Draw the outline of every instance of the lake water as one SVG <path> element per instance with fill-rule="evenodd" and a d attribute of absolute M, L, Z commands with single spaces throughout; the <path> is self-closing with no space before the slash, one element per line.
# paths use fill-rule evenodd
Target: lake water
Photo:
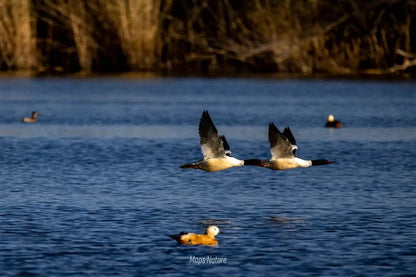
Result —
<path fill-rule="evenodd" d="M 176 276 L 199 274 L 269 276 L 408 276 L 416 274 L 416 83 L 408 81 L 395 82 L 379 81 L 163 78 L 147 79 L 3 79 L 0 85 L 0 276 L 155 276 L 159 275 Z M 332 165 L 285 171 L 276 171 L 254 167 L 235 168 L 213 173 L 178 168 L 183 163 L 201 159 L 198 132 L 199 117 L 207 108 L 220 133 L 225 134 L 235 157 L 268 159 L 270 155 L 267 137 L 268 122 L 272 121 L 280 128 L 290 126 L 297 140 L 299 157 L 306 159 L 324 158 L 337 161 Z M 201 233 L 211 224 L 219 226 L 218 247 L 179 245 L 168 236 L 183 231 Z M 342 129 L 327 129 L 323 127 L 330 112 L 344 123 Z M 29 116 L 33 110 L 39 111 L 39 123 L 20 124 L 20 117 Z M 220 263 L 212 263 L 214 258 L 222 258 Z"/>

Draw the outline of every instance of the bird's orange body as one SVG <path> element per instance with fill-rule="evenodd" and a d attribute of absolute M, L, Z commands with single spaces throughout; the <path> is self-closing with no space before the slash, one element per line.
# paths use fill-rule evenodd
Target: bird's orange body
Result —
<path fill-rule="evenodd" d="M 181 244 L 198 245 L 205 245 L 210 246 L 217 245 L 218 243 L 217 239 L 215 239 L 215 234 L 216 236 L 219 232 L 219 228 L 215 226 L 211 226 L 209 227 L 208 227 L 205 234 L 185 233 L 183 232 L 179 233 L 181 234 L 169 236 L 174 239 L 179 243 Z"/>

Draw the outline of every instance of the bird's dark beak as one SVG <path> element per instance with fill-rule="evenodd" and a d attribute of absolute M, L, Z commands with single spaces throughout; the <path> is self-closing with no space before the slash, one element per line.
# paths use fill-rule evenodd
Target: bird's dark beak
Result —
<path fill-rule="evenodd" d="M 317 160 L 312 160 L 312 166 L 326 165 L 329 164 L 335 163 L 335 161 L 331 161 L 323 159 L 319 159 Z"/>

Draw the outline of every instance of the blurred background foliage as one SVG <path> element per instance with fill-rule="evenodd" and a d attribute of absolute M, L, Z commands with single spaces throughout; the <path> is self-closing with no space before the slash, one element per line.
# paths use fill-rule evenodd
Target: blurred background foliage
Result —
<path fill-rule="evenodd" d="M 80 72 L 84 73 L 146 71 L 170 74 L 209 74 L 276 73 L 325 74 L 345 75 L 366 73 L 379 74 L 416 71 L 416 0 L 341 0 L 337 1 L 323 0 L 257 0 L 249 1 L 227 0 L 92 0 L 85 1 L 70 0 L 0 0 L 0 71 L 26 70 L 39 73 Z"/>

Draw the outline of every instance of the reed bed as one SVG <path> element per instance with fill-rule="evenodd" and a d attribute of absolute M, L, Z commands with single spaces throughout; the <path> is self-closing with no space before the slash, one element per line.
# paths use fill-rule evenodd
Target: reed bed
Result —
<path fill-rule="evenodd" d="M 304 1 L 286 0 L 257 0 L 251 1 L 223 0 L 216 1 L 200 0 L 98 0 L 81 1 L 61 0 L 0 0 L 0 70 L 14 70 L 31 69 L 38 72 L 56 72 L 153 71 L 171 74 L 205 74 L 265 73 L 344 74 L 405 72 L 415 72 L 413 57 L 416 52 L 416 0 L 374 0 L 362 1 L 354 0 L 328 1 L 308 0 Z M 397 66 L 405 63 L 409 66 Z"/>
<path fill-rule="evenodd" d="M 119 42 L 126 58 L 127 64 L 130 70 L 145 70 L 154 69 L 157 65 L 160 54 L 160 26 L 159 22 L 160 0 L 113 0 L 109 1 L 104 1 L 107 11 L 107 15 L 110 22 L 114 25 L 117 32 Z"/>
<path fill-rule="evenodd" d="M 0 0 L 0 68 L 3 70 L 13 70 L 17 69 L 24 70 L 30 70 L 36 68 L 38 63 L 38 58 L 36 44 L 36 29 L 34 23 L 34 17 L 30 0 L 20 0 L 16 1 L 10 0 Z"/>

